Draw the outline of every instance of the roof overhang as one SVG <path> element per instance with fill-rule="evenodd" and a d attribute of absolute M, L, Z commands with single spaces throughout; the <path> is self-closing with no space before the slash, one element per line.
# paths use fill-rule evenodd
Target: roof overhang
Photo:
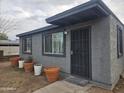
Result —
<path fill-rule="evenodd" d="M 108 12 L 107 8 L 103 2 L 101 1 L 95 1 L 95 2 L 90 1 L 86 3 L 73 8 L 64 12 L 51 17 L 47 19 L 46 18 L 47 23 L 53 24 L 56 25 L 68 25 L 75 24 L 81 22 L 92 20 L 100 17 L 108 16 L 110 13 L 111 12 Z"/>
<path fill-rule="evenodd" d="M 31 32 L 27 32 L 16 35 L 18 37 L 29 35 L 35 34 L 40 32 L 47 31 L 49 30 L 58 28 L 60 26 L 54 25 L 50 25 L 45 27 L 44 27 L 30 31 Z"/>
<path fill-rule="evenodd" d="M 9 45 L 14 46 L 19 46 L 19 42 L 17 41 L 4 40 L 0 40 L 0 46 L 8 46 L 6 45 L 11 46 Z"/>
<path fill-rule="evenodd" d="M 21 37 L 26 36 L 38 33 L 46 31 L 51 31 L 51 30 L 66 26 L 78 23 L 87 21 L 92 20 L 99 18 L 100 18 L 110 15 L 114 16 L 119 22 L 123 25 L 123 24 L 116 16 L 102 1 L 103 0 L 94 0 L 90 1 L 81 5 L 78 6 L 66 11 L 51 17 L 47 19 L 46 18 L 47 23 L 53 24 L 52 25 L 44 27 L 39 29 L 33 30 L 29 32 L 21 33 L 23 34 L 19 34 L 16 36 Z"/>

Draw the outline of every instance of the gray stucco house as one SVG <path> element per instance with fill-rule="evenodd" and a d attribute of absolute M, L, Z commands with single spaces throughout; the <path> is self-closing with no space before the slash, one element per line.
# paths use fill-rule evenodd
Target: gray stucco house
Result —
<path fill-rule="evenodd" d="M 117 83 L 124 68 L 124 58 L 123 54 L 124 42 L 123 38 L 124 34 L 124 26 L 123 24 L 113 13 L 101 0 L 93 0 L 83 4 L 66 11 L 51 17 L 45 20 L 48 23 L 52 25 L 45 27 L 28 32 L 17 35 L 20 39 L 20 56 L 25 58 L 30 55 L 38 62 L 44 65 L 45 66 L 57 66 L 61 67 L 61 72 L 68 75 L 72 75 L 81 77 L 86 79 L 93 83 L 103 85 L 101 86 L 106 86 L 107 88 L 112 89 L 116 84 Z"/>

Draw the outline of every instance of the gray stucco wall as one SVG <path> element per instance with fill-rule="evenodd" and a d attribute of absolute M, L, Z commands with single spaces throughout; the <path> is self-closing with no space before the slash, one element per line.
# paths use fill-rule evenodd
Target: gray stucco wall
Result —
<path fill-rule="evenodd" d="M 66 35 L 66 47 L 67 45 L 66 50 L 66 57 L 60 57 L 46 56 L 42 55 L 42 33 L 38 33 L 40 34 L 36 34 L 32 36 L 32 55 L 34 59 L 35 60 L 37 60 L 35 61 L 44 65 L 42 66 L 57 66 L 61 67 L 61 69 L 63 72 L 70 73 L 70 38 L 69 40 L 70 34 Z M 25 58 L 29 56 L 29 54 L 23 54 L 22 49 L 22 47 L 20 47 L 21 49 L 21 53 L 20 53 L 23 58 Z M 22 39 L 21 42 L 22 44 Z"/>
<path fill-rule="evenodd" d="M 118 81 L 120 77 L 120 75 L 122 72 L 124 68 L 124 54 L 121 58 L 117 58 L 117 25 L 118 25 L 122 28 L 123 32 L 123 50 L 124 48 L 124 28 L 122 24 L 116 19 L 112 16 L 110 16 L 110 49 L 111 47 L 110 52 L 111 53 L 110 56 L 111 62 L 110 60 L 111 64 L 111 81 L 113 85 L 114 88 L 114 86 Z"/>
<path fill-rule="evenodd" d="M 99 20 L 93 24 L 92 31 L 92 78 L 93 80 L 98 82 L 101 83 L 110 85 L 111 84 L 110 81 L 111 83 L 110 78 L 110 55 L 109 57 L 110 53 L 109 36 L 109 30 L 110 32 L 109 26 L 109 22 L 110 18 L 108 17 L 106 18 L 104 18 Z"/>
<path fill-rule="evenodd" d="M 63 72 L 70 73 L 70 63 L 71 65 L 70 56 L 70 43 L 71 37 L 70 39 L 71 30 L 72 30 L 86 26 L 91 26 L 91 39 L 92 55 L 91 59 L 92 63 L 92 79 L 93 81 L 109 85 L 110 84 L 111 84 L 110 60 L 110 45 L 109 41 L 110 37 L 109 33 L 110 31 L 109 23 L 110 21 L 110 17 L 105 17 L 107 18 L 103 18 L 91 21 L 84 23 L 77 24 L 72 26 L 66 27 L 66 31 L 68 31 L 68 34 L 66 36 L 66 57 L 59 57 L 43 56 L 42 53 L 42 33 L 34 34 L 32 37 L 32 54 L 34 58 L 37 62 L 41 63 L 45 66 L 51 66 L 51 65 L 55 66 L 59 66 Z M 21 45 L 20 47 L 20 55 L 25 58 L 25 57 L 29 56 L 27 54 L 23 54 L 22 51 L 22 47 Z M 22 39 L 22 38 L 20 38 L 20 42 L 22 46 Z"/>

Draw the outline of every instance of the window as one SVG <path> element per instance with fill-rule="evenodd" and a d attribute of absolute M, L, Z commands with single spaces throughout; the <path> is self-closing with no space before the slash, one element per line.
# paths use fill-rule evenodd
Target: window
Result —
<path fill-rule="evenodd" d="M 117 28 L 117 54 L 119 59 L 123 54 L 123 35 L 122 30 L 118 25 Z"/>
<path fill-rule="evenodd" d="M 26 53 L 31 53 L 32 51 L 32 41 L 31 37 L 27 37 L 23 39 L 23 52 Z"/>
<path fill-rule="evenodd" d="M 44 39 L 44 54 L 51 54 L 60 55 L 64 55 L 64 33 L 62 32 L 56 32 L 58 33 L 45 34 Z"/>

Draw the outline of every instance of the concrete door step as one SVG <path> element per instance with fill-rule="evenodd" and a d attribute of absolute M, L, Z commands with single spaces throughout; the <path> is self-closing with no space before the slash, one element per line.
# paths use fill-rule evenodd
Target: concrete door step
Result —
<path fill-rule="evenodd" d="M 62 80 L 63 81 L 58 81 L 45 87 L 35 91 L 32 93 L 89 93 L 87 92 L 91 87 L 92 86 L 87 86 L 83 87 L 70 83 L 66 81 Z"/>
<path fill-rule="evenodd" d="M 77 77 L 73 76 L 70 76 L 66 78 L 65 81 L 75 84 L 82 86 L 86 86 L 89 82 L 88 80 Z"/>

